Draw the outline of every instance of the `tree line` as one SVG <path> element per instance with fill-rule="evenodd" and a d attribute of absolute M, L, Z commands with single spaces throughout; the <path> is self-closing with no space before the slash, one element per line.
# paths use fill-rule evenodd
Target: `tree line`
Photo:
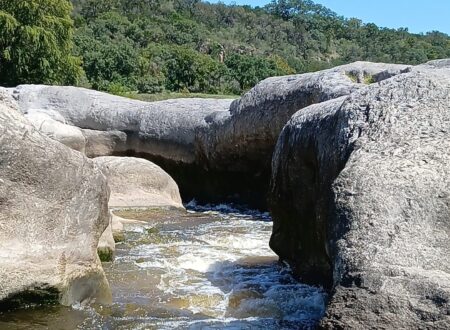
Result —
<path fill-rule="evenodd" d="M 141 93 L 157 93 L 163 90 L 206 93 L 239 94 L 247 90 L 266 77 L 314 71 L 359 60 L 394 63 L 415 64 L 438 58 L 450 57 L 450 39 L 448 35 L 435 31 L 424 34 L 412 34 L 406 29 L 381 28 L 371 23 L 366 24 L 355 18 L 347 19 L 310 0 L 274 0 L 264 8 L 256 7 L 216 4 L 193 0 L 0 0 L 0 85 L 12 86 L 22 83 L 62 84 L 83 86 L 114 93 L 137 91 Z"/>

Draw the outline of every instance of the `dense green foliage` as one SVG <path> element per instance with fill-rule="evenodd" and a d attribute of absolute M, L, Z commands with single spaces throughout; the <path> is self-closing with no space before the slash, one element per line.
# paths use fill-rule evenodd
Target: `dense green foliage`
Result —
<path fill-rule="evenodd" d="M 73 38 L 73 22 L 71 18 L 72 6 L 69 0 L 0 0 L 0 85 L 11 86 L 23 83 L 70 84 L 76 84 L 81 71 L 79 60 L 72 56 Z"/>
<path fill-rule="evenodd" d="M 312 71 L 358 60 L 415 64 L 438 58 L 450 57 L 450 38 L 443 33 L 431 32 L 424 35 L 411 34 L 405 29 L 397 30 L 377 27 L 373 24 L 363 24 L 360 20 L 343 18 L 330 10 L 309 0 L 276 0 L 263 8 L 252 8 L 248 6 L 230 6 L 190 0 L 73 0 L 75 10 L 77 55 L 83 56 L 83 65 L 88 81 L 95 88 L 117 92 L 136 90 L 145 93 L 154 93 L 164 90 L 215 93 L 239 93 L 250 88 L 260 80 L 269 76 Z"/>
<path fill-rule="evenodd" d="M 389 29 L 363 23 L 357 19 L 346 19 L 310 0 L 275 0 L 263 8 L 208 3 L 196 0 L 71 0 L 74 7 L 72 17 L 75 23 L 74 48 L 73 54 L 82 60 L 83 74 L 80 85 L 117 93 L 136 91 L 142 93 L 177 92 L 239 94 L 250 88 L 259 81 L 269 76 L 313 71 L 359 60 L 415 64 L 438 58 L 450 57 L 450 38 L 445 33 L 433 32 L 422 35 L 409 33 L 406 29 Z M 4 83 L 21 82 L 71 83 L 76 80 L 75 59 L 71 56 L 71 21 L 66 17 L 70 8 L 64 0 L 0 0 L 0 74 Z"/>

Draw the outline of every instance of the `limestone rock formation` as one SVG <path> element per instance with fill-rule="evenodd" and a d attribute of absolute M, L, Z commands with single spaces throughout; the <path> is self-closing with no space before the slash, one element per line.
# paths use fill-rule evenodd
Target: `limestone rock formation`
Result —
<path fill-rule="evenodd" d="M 97 246 L 100 235 L 108 225 L 108 199 L 109 193 L 105 178 L 99 169 L 86 157 L 43 135 L 34 128 L 15 107 L 14 102 L 1 90 L 0 95 L 0 301 L 6 306 L 24 303 L 26 299 L 35 296 L 45 299 L 56 299 L 65 305 L 87 301 L 109 302 L 111 297 L 106 279 L 97 254 Z"/>
<path fill-rule="evenodd" d="M 202 196 L 205 202 L 230 199 L 263 201 L 271 175 L 270 204 L 274 219 L 274 227 L 270 245 L 281 258 L 289 263 L 303 280 L 325 286 L 330 290 L 330 300 L 326 316 L 319 325 L 323 328 L 449 329 L 450 322 L 450 60 L 436 60 L 414 67 L 358 62 L 314 73 L 266 79 L 237 101 L 189 99 L 146 103 L 73 87 L 23 86 L 9 90 L 36 128 L 49 136 L 90 156 L 140 156 L 154 161 L 175 177 L 187 198 Z M 0 263 L 11 264 L 7 256 L 15 234 L 34 232 L 26 226 L 43 223 L 44 208 L 55 219 L 63 219 L 70 224 L 73 207 L 62 210 L 63 198 L 65 203 L 88 203 L 77 219 L 83 229 L 97 209 L 101 188 L 94 194 L 92 187 L 71 181 L 75 172 L 102 187 L 90 162 L 53 141 L 40 149 L 42 137 L 12 110 L 0 114 L 0 125 L 14 125 L 15 135 L 1 134 L 0 157 L 0 171 L 11 177 L 8 187 L 0 180 L 0 206 L 11 207 L 9 200 L 24 202 L 24 192 L 16 189 L 26 184 L 32 198 L 26 202 L 37 206 L 36 215 L 25 209 L 0 214 L 0 250 Z M 177 185 L 162 169 L 146 160 L 134 158 L 98 157 L 95 161 L 108 178 L 112 191 L 110 207 L 182 207 Z M 25 214 L 34 220 L 9 228 L 4 214 L 13 214 L 14 223 Z M 75 229 L 62 232 L 70 238 L 59 242 L 62 248 L 81 237 Z M 116 229 L 119 233 L 122 220 L 113 218 L 107 237 Z M 98 239 L 105 226 L 104 221 L 92 231 Z M 48 232 L 31 237 L 30 241 L 47 240 Z M 88 193 L 60 189 L 81 185 Z M 18 153 L 21 157 L 6 158 L 13 166 L 1 159 L 12 152 Z M 43 178 L 42 169 L 49 164 L 51 176 Z M 64 177 L 56 170 L 64 165 L 69 173 Z M 0 280 L 0 291 L 12 279 Z M 90 241 L 91 253 L 95 239 L 83 232 Z M 42 186 L 51 193 L 39 196 Z M 35 154 L 37 159 L 19 163 Z M 63 254 L 64 263 L 73 254 Z M 57 289 L 65 292 L 55 279 Z M 48 161 L 39 155 L 48 153 Z"/>
<path fill-rule="evenodd" d="M 447 59 L 442 59 L 434 60 L 430 61 L 416 67 L 417 68 L 420 70 L 422 68 L 450 68 L 450 58 L 445 58 Z"/>
<path fill-rule="evenodd" d="M 222 170 L 239 172 L 243 171 L 251 173 L 264 167 L 270 167 L 272 153 L 278 137 L 283 127 L 294 113 L 307 106 L 346 95 L 370 83 L 378 82 L 403 72 L 409 68 L 403 65 L 363 62 L 353 63 L 318 72 L 270 78 L 262 81 L 242 97 L 231 104 L 229 115 L 218 114 L 211 120 L 211 124 L 200 132 L 201 149 L 210 168 Z"/>
<path fill-rule="evenodd" d="M 346 95 L 371 83 L 383 80 L 408 70 L 408 66 L 402 65 L 384 64 L 364 62 L 358 62 L 323 71 L 289 76 L 269 78 L 261 82 L 241 98 L 235 101 L 231 105 L 229 113 L 219 113 L 211 116 L 210 125 L 199 129 L 198 138 L 198 153 L 204 167 L 214 174 L 214 178 L 222 188 L 230 185 L 226 191 L 233 192 L 234 188 L 238 193 L 238 199 L 250 202 L 253 206 L 264 207 L 264 203 L 258 203 L 258 201 L 265 201 L 270 179 L 270 164 L 275 145 L 282 128 L 294 113 L 307 106 Z M 210 189 L 210 194 L 214 194 L 214 189 Z"/>
<path fill-rule="evenodd" d="M 81 88 L 25 85 L 11 90 L 24 113 L 43 113 L 58 121 L 81 128 L 86 141 L 85 152 L 90 157 L 117 155 L 139 156 L 149 159 L 164 168 L 179 184 L 183 196 L 187 199 L 195 198 L 200 201 L 209 202 L 230 200 L 247 202 L 256 207 L 264 207 L 270 176 L 270 162 L 276 141 L 283 126 L 296 111 L 309 105 L 345 95 L 365 86 L 408 70 L 408 66 L 362 62 L 358 62 L 314 73 L 266 79 L 238 100 L 182 99 L 149 103 L 123 98 Z"/>
<path fill-rule="evenodd" d="M 169 175 L 158 166 L 144 159 L 129 157 L 110 157 L 107 156 L 95 158 L 94 162 L 100 167 L 107 178 L 111 191 L 109 206 L 112 208 L 142 208 L 163 207 L 184 208 L 182 203 L 177 184 Z"/>
<path fill-rule="evenodd" d="M 427 65 L 360 89 L 346 96 L 308 107 L 296 113 L 284 128 L 279 138 L 274 155 L 270 203 L 274 218 L 274 227 L 270 245 L 281 257 L 295 267 L 298 274 L 306 280 L 328 286 L 332 293 L 326 316 L 320 326 L 329 329 L 365 328 L 406 329 L 450 329 L 450 86 L 450 70 Z"/>
<path fill-rule="evenodd" d="M 126 222 L 126 220 L 120 217 L 113 214 L 113 212 L 109 212 L 111 213 L 111 226 L 113 238 L 115 242 L 120 242 L 124 240 L 124 222 Z"/>
<path fill-rule="evenodd" d="M 26 115 L 27 118 L 37 130 L 51 138 L 60 142 L 69 147 L 73 149 L 84 153 L 86 145 L 86 139 L 82 132 L 80 128 L 62 123 L 53 119 L 47 114 L 41 113 L 36 112 L 31 114 Z"/>
<path fill-rule="evenodd" d="M 147 154 L 152 157 L 160 157 L 164 159 L 185 163 L 191 163 L 195 161 L 195 133 L 197 128 L 208 125 L 205 118 L 214 113 L 228 110 L 231 100 L 199 99 L 179 99 L 148 103 L 81 88 L 69 87 L 34 85 L 22 85 L 11 91 L 17 100 L 22 111 L 27 114 L 42 113 L 52 116 L 56 114 L 64 119 L 65 123 L 84 129 L 94 130 L 103 132 L 118 131 L 126 133 L 126 141 L 117 145 L 116 153 L 128 152 Z M 93 153 L 97 156 L 103 156 L 99 153 Z M 113 154 L 109 150 L 106 155 Z M 96 140 L 92 138 L 92 144 Z"/>
<path fill-rule="evenodd" d="M 82 132 L 86 140 L 84 151 L 85 155 L 91 158 L 101 156 L 111 156 L 117 153 L 124 152 L 126 151 L 127 134 L 123 132 L 119 131 L 99 131 L 86 129 L 82 129 Z"/>

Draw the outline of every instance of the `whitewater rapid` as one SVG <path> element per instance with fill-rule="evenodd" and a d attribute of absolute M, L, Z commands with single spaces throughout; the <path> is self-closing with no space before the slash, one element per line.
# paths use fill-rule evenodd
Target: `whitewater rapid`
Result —
<path fill-rule="evenodd" d="M 92 329 L 306 329 L 313 327 L 324 314 L 326 295 L 321 288 L 309 286 L 296 282 L 287 266 L 279 263 L 277 257 L 268 246 L 272 225 L 269 214 L 248 210 L 236 209 L 228 205 L 199 206 L 192 202 L 187 205 L 188 212 L 171 212 L 154 215 L 144 223 L 127 225 L 125 241 L 116 246 L 116 257 L 113 263 L 105 263 L 104 268 L 111 286 L 114 304 L 110 306 L 75 306 L 71 308 L 55 307 L 52 316 L 46 318 L 42 307 L 22 312 L 20 320 L 34 319 L 23 324 L 37 329 L 41 325 L 50 328 L 56 324 L 66 324 L 67 328 Z M 0 326 L 14 324 L 0 322 Z"/>

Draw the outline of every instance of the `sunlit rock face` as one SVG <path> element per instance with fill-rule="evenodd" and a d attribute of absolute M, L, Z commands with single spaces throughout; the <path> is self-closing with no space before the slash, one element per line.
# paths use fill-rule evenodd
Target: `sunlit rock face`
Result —
<path fill-rule="evenodd" d="M 450 328 L 450 286 L 450 90 L 450 70 L 438 68 L 445 65 L 427 65 L 414 68 L 408 72 L 358 90 L 348 96 L 311 106 L 296 113 L 282 131 L 274 153 L 270 201 L 274 222 L 271 246 L 279 256 L 294 266 L 299 276 L 305 280 L 325 285 L 333 289 L 326 316 L 321 323 L 322 328 L 369 328 L 375 325 L 379 328 Z"/>
<path fill-rule="evenodd" d="M 158 166 L 147 160 L 139 158 L 129 157 L 104 156 L 93 159 L 94 163 L 99 167 L 106 178 L 111 192 L 108 204 L 110 209 L 173 209 L 184 210 L 178 187 L 175 181 L 163 170 Z M 115 241 L 121 241 L 124 239 L 122 219 L 111 212 L 111 223 L 103 233 L 99 241 L 98 252 L 102 261 L 109 261 L 113 260 L 115 252 Z"/>
<path fill-rule="evenodd" d="M 99 237 L 109 223 L 108 204 L 109 192 L 105 178 L 93 162 L 78 152 L 70 149 L 38 132 L 18 110 L 15 104 L 3 90 L 0 93 L 0 306 L 9 308 L 25 303 L 30 299 L 37 299 L 40 303 L 47 299 L 56 300 L 65 305 L 88 301 L 109 302 L 111 297 L 105 276 L 97 254 L 97 246 Z"/>
<path fill-rule="evenodd" d="M 264 209 L 270 174 L 270 159 L 280 131 L 293 114 L 304 107 L 348 94 L 371 83 L 383 80 L 407 70 L 408 66 L 363 62 L 357 62 L 323 71 L 289 76 L 268 78 L 260 83 L 238 100 L 190 99 L 180 99 L 148 103 L 119 97 L 85 89 L 72 87 L 23 85 L 11 90 L 21 109 L 28 117 L 38 119 L 36 113 L 43 114 L 49 117 L 42 126 L 42 115 L 36 125 L 53 138 L 86 153 L 90 157 L 120 155 L 136 156 L 149 159 L 164 168 L 179 184 L 182 196 L 186 200 L 195 199 L 204 202 L 239 201 Z M 64 129 L 65 125 L 76 126 L 78 130 Z M 51 126 L 55 128 L 54 134 L 50 130 Z"/>
<path fill-rule="evenodd" d="M 220 113 L 213 117 L 209 125 L 198 130 L 198 148 L 201 162 L 205 168 L 214 173 L 216 178 L 226 178 L 219 184 L 223 186 L 231 181 L 239 196 L 257 206 L 264 208 L 270 179 L 272 153 L 282 128 L 294 113 L 312 104 L 322 102 L 342 96 L 364 87 L 369 83 L 374 83 L 398 74 L 409 68 L 404 65 L 398 65 L 363 62 L 358 62 L 323 71 L 289 76 L 267 78 L 257 85 L 241 98 L 233 102 L 228 113 Z"/>
<path fill-rule="evenodd" d="M 287 76 L 274 77 L 263 80 L 241 98 L 235 101 L 231 105 L 228 116 L 218 115 L 211 119 L 211 124 L 199 132 L 200 147 L 204 153 L 210 167 L 218 170 L 255 172 L 266 166 L 270 168 L 270 162 L 275 144 L 283 127 L 294 113 L 307 106 L 346 95 L 365 86 L 401 73 L 409 67 L 402 65 L 362 62 L 358 62 L 317 72 Z"/>
<path fill-rule="evenodd" d="M 135 156 L 145 158 L 163 167 L 178 183 L 183 196 L 186 200 L 194 198 L 206 200 L 210 196 L 219 199 L 231 194 L 222 191 L 221 183 L 228 180 L 214 180 L 216 176 L 203 166 L 203 158 L 198 153 L 196 132 L 201 128 L 208 126 L 214 114 L 227 113 L 232 100 L 198 99 L 180 99 L 148 103 L 75 87 L 46 86 L 38 85 L 23 85 L 9 91 L 16 98 L 22 112 L 31 118 L 39 114 L 43 114 L 60 123 L 58 126 L 66 125 L 73 126 L 81 131 L 85 139 L 85 146 L 77 149 L 85 152 L 88 157 L 109 156 Z M 49 136 L 63 143 L 68 140 L 63 136 L 46 131 Z M 45 127 L 49 126 L 50 121 L 48 119 Z"/>
<path fill-rule="evenodd" d="M 90 151 L 91 157 L 106 156 L 127 151 L 157 157 L 176 162 L 189 164 L 196 162 L 195 142 L 197 129 L 208 124 L 206 119 L 214 113 L 227 111 L 232 100 L 198 99 L 179 99 L 155 102 L 144 102 L 81 88 L 63 86 L 22 85 L 10 91 L 16 99 L 22 112 L 28 116 L 37 113 L 43 113 L 55 120 L 83 129 L 101 132 L 124 132 L 126 137 L 118 136 L 115 143 L 109 148 L 102 149 L 98 146 L 98 152 Z M 100 137 L 95 138 L 92 134 L 85 134 L 92 138 L 91 143 L 105 144 Z"/>
<path fill-rule="evenodd" d="M 94 162 L 99 166 L 107 178 L 111 193 L 109 204 L 110 208 L 175 208 L 184 209 L 177 184 L 167 173 L 158 166 L 147 160 L 133 157 L 122 157 L 106 156 L 94 158 Z"/>

